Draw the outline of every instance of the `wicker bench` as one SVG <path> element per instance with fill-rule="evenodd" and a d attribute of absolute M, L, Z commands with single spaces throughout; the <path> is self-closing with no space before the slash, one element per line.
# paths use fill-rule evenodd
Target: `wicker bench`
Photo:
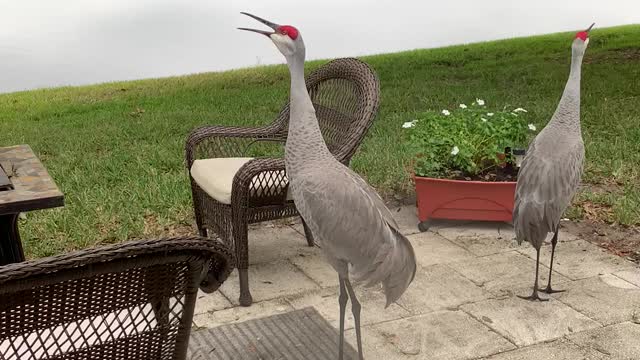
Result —
<path fill-rule="evenodd" d="M 199 238 L 171 238 L 137 241 L 91 249 L 37 260 L 0 266 L 0 359 L 10 360 L 35 359 L 185 359 L 198 287 L 202 286 L 212 289 L 219 287 L 234 267 L 233 255 L 224 244 L 214 240 Z M 203 277 L 207 283 L 201 284 Z"/>

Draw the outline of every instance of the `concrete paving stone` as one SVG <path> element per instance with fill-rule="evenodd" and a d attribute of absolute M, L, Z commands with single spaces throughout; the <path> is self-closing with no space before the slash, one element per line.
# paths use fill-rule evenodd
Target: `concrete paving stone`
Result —
<path fill-rule="evenodd" d="M 399 226 L 401 233 L 407 235 L 419 233 L 418 225 L 419 221 L 417 217 L 417 210 L 415 205 L 404 205 L 400 206 L 388 206 L 388 207 Z M 300 221 L 291 221 L 289 226 L 296 230 L 299 234 L 304 235 L 304 229 Z M 291 219 L 298 219 L 297 217 Z"/>
<path fill-rule="evenodd" d="M 401 233 L 407 235 L 419 233 L 418 225 L 419 221 L 417 215 L 417 209 L 415 205 L 405 205 L 401 206 L 390 206 L 389 209 L 392 213 L 394 218 L 398 224 Z"/>
<path fill-rule="evenodd" d="M 435 231 L 446 238 L 453 240 L 460 236 L 483 236 L 496 237 L 500 234 L 498 230 L 502 223 L 498 222 L 469 221 L 471 222 L 465 222 L 459 225 L 454 225 L 457 223 L 453 223 L 454 226 L 445 226 L 435 229 Z"/>
<path fill-rule="evenodd" d="M 397 319 L 409 316 L 412 314 L 397 304 L 392 304 L 385 310 L 386 299 L 380 288 L 372 288 L 354 287 L 358 300 L 361 304 L 361 324 L 364 325 Z M 338 292 L 338 288 L 326 288 L 319 291 L 308 292 L 286 297 L 290 304 L 296 309 L 301 309 L 308 306 L 312 306 L 337 329 L 339 326 L 339 313 Z M 345 315 L 345 329 L 353 328 L 353 319 L 350 300 L 347 304 Z"/>
<path fill-rule="evenodd" d="M 601 360 L 610 359 L 603 354 L 593 350 L 583 348 L 565 339 L 560 339 L 553 342 L 538 344 L 491 356 L 484 360 Z"/>
<path fill-rule="evenodd" d="M 567 283 L 564 288 L 565 292 L 553 294 L 555 298 L 604 325 L 608 325 L 632 320 L 635 316 L 640 316 L 640 289 L 634 285 L 611 274 Z"/>
<path fill-rule="evenodd" d="M 385 340 L 384 336 L 380 337 L 379 334 L 368 326 L 363 326 L 361 330 L 363 353 L 364 359 L 402 360 L 407 359 L 416 357 L 398 352 L 395 347 Z M 357 350 L 357 342 L 355 333 L 355 329 L 351 328 L 345 331 L 345 341 L 352 345 L 353 348 Z"/>
<path fill-rule="evenodd" d="M 532 292 L 533 282 L 534 278 L 531 278 L 529 283 L 517 285 L 510 288 L 505 288 L 498 290 L 494 290 L 495 298 L 502 299 L 515 296 L 529 296 Z M 568 279 L 558 276 L 557 279 L 554 273 L 552 281 L 552 288 L 555 290 L 565 290 L 572 281 Z M 546 275 L 544 281 L 539 281 L 539 289 L 545 289 L 548 283 Z M 542 298 L 550 298 L 551 296 L 539 290 L 539 296 Z"/>
<path fill-rule="evenodd" d="M 287 260 L 280 261 L 266 264 L 257 264 L 249 266 L 249 287 L 254 301 L 262 301 L 281 297 L 319 288 L 319 286 L 297 269 Z M 238 273 L 236 269 L 221 286 L 220 290 L 234 305 L 238 305 L 239 287 Z"/>
<path fill-rule="evenodd" d="M 198 314 L 193 317 L 193 322 L 197 328 L 212 328 L 221 325 L 245 321 L 269 316 L 294 310 L 286 300 L 282 299 L 268 300 L 270 301 L 254 302 L 250 307 L 245 307 L 239 306 L 227 309 L 217 311 Z"/>
<path fill-rule="evenodd" d="M 427 267 L 418 267 L 414 280 L 398 302 L 401 306 L 415 314 L 423 314 L 439 310 L 443 310 L 447 309 L 452 310 L 463 304 L 483 300 L 493 296 L 469 280 L 459 274 L 447 265 L 440 264 Z"/>
<path fill-rule="evenodd" d="M 622 258 L 609 253 L 595 245 L 583 240 L 578 240 L 561 244 L 556 247 L 556 251 L 554 259 L 553 270 L 571 279 L 578 280 L 616 272 L 624 270 L 630 270 L 634 268 L 632 263 Z M 551 252 L 551 247 L 546 247 L 541 248 L 540 261 L 547 266 L 549 265 Z M 524 254 L 533 259 L 537 256 L 534 248 L 529 245 L 518 249 L 520 253 Z"/>
<path fill-rule="evenodd" d="M 233 305 L 221 292 L 217 291 L 210 294 L 205 293 L 199 289 L 198 293 L 195 306 L 194 314 L 198 314 L 220 310 L 232 307 Z"/>
<path fill-rule="evenodd" d="M 499 228 L 502 223 L 490 222 L 475 222 L 462 226 L 438 229 L 436 232 L 440 235 L 448 239 L 473 253 L 478 256 L 484 256 L 511 251 L 518 247 L 515 241 L 504 236 L 500 236 Z"/>
<path fill-rule="evenodd" d="M 507 296 L 524 287 L 533 285 L 535 274 L 535 261 L 517 252 L 512 251 L 478 258 L 470 262 L 460 262 L 447 264 L 461 274 L 486 290 L 497 296 Z M 541 264 L 539 274 L 540 284 L 545 284 L 548 280 L 548 275 L 549 269 Z M 553 282 L 558 284 L 569 280 L 554 271 L 553 278 Z"/>
<path fill-rule="evenodd" d="M 614 275 L 627 281 L 639 287 L 640 287 L 640 268 L 634 268 L 636 269 L 627 270 L 614 273 Z"/>
<path fill-rule="evenodd" d="M 295 230 L 288 226 L 279 226 L 268 224 L 267 225 L 255 226 L 251 228 L 248 235 L 249 249 L 249 264 L 257 264 L 268 263 L 281 260 L 301 254 L 312 254 L 318 250 L 318 248 L 308 246 L 305 238 Z"/>
<path fill-rule="evenodd" d="M 475 255 L 458 245 L 446 239 L 441 236 L 431 232 L 418 233 L 407 237 L 411 243 L 414 249 L 418 263 L 423 266 L 429 266 L 435 264 L 439 264 L 462 261 L 471 261 L 475 259 Z"/>
<path fill-rule="evenodd" d="M 610 356 L 609 358 L 619 360 L 635 360 L 640 359 L 640 324 L 627 322 L 609 326 L 577 334 L 572 335 L 567 339 L 585 348 L 591 349 Z"/>
<path fill-rule="evenodd" d="M 488 328 L 461 311 L 444 311 L 368 326 L 363 329 L 363 351 L 366 358 L 391 360 L 392 359 L 420 359 L 457 360 L 472 359 L 514 349 L 514 345 Z M 355 331 L 351 330 L 346 333 L 347 341 L 356 347 Z"/>
<path fill-rule="evenodd" d="M 461 309 L 469 313 L 474 317 L 507 338 L 518 346 L 526 346 L 559 338 L 572 333 L 600 327 L 599 324 L 558 301 L 552 300 L 546 302 L 530 301 L 514 297 L 504 299 L 492 299 L 462 306 Z"/>
<path fill-rule="evenodd" d="M 515 241 L 515 233 L 512 224 L 502 223 L 499 227 L 499 233 L 501 238 L 511 241 Z M 558 242 L 561 243 L 574 241 L 580 239 L 577 236 L 566 231 L 563 231 L 563 228 L 561 227 L 558 238 Z M 553 235 L 554 234 L 550 233 L 545 240 L 545 246 L 550 246 Z M 522 247 L 526 244 L 524 241 Z M 530 246 L 527 242 L 526 245 Z"/>
<path fill-rule="evenodd" d="M 287 224 L 287 225 L 303 237 L 305 237 L 304 230 L 301 220 L 297 220 L 299 221 L 292 221 Z M 297 219 L 299 218 L 294 218 Z M 306 242 L 306 237 L 305 240 Z"/>
<path fill-rule="evenodd" d="M 473 221 L 463 220 L 459 220 L 437 219 L 430 219 L 429 222 L 429 226 L 428 230 L 435 233 L 439 231 L 437 230 L 448 228 L 455 228 L 460 227 L 467 226 L 474 223 Z"/>
<path fill-rule="evenodd" d="M 318 249 L 317 253 L 310 255 L 301 254 L 288 259 L 307 276 L 317 283 L 323 288 L 331 287 L 335 287 L 339 285 L 337 272 L 333 268 L 326 260 L 324 254 L 322 254 L 320 249 Z"/>

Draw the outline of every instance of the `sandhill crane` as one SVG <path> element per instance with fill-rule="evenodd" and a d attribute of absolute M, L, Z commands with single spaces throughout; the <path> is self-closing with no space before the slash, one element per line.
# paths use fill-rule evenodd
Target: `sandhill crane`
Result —
<path fill-rule="evenodd" d="M 554 254 L 558 238 L 559 224 L 562 214 L 570 203 L 578 188 L 582 175 L 584 156 L 584 148 L 580 124 L 580 87 L 582 59 L 589 41 L 588 34 L 594 23 L 588 29 L 577 33 L 572 44 L 572 58 L 569 77 L 557 108 L 550 121 L 530 144 L 518 175 L 513 216 L 513 222 L 518 244 L 526 239 L 536 250 L 536 276 L 532 294 L 524 299 L 546 301 L 538 296 L 538 273 L 540 248 L 549 233 L 554 233 L 551 243 L 552 249 L 548 285 L 543 291 L 549 294 L 563 290 L 552 290 L 551 282 Z"/>
<path fill-rule="evenodd" d="M 351 299 L 359 358 L 363 360 L 360 327 L 360 306 L 348 275 L 353 275 L 354 280 L 372 286 L 381 283 L 386 297 L 386 308 L 403 294 L 415 276 L 416 262 L 414 251 L 408 239 L 400 233 L 399 228 L 391 213 L 377 193 L 357 174 L 334 158 L 324 142 L 311 100 L 306 88 L 304 75 L 305 47 L 301 35 L 295 27 L 276 24 L 247 13 L 242 13 L 255 19 L 270 27 L 274 32 L 243 28 L 239 29 L 256 32 L 268 36 L 285 57 L 290 71 L 291 80 L 290 99 L 290 118 L 285 150 L 285 165 L 292 195 L 297 208 L 330 264 L 338 272 L 340 316 L 339 359 L 343 359 L 344 329 L 344 319 L 347 300 Z"/>

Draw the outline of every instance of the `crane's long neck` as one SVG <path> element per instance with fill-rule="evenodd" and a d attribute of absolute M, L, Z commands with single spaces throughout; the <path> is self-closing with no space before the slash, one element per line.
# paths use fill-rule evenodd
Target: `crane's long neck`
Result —
<path fill-rule="evenodd" d="M 290 104 L 290 115 L 287 142 L 285 148 L 285 162 L 287 166 L 295 168 L 304 163 L 314 160 L 321 159 L 328 156 L 332 156 L 325 143 L 316 117 L 313 105 L 306 87 L 304 75 L 304 56 L 292 56 L 287 59 L 291 77 Z"/>
<path fill-rule="evenodd" d="M 581 68 L 583 57 L 583 53 L 579 51 L 574 50 L 572 56 L 571 68 L 568 80 L 561 98 L 556 110 L 550 122 L 553 127 L 562 128 L 581 135 L 580 118 L 580 97 L 581 75 Z"/>

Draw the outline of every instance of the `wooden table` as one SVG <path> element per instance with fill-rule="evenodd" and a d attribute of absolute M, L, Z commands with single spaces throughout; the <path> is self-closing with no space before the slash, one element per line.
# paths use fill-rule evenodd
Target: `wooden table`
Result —
<path fill-rule="evenodd" d="M 27 144 L 0 148 L 0 165 L 11 181 L 11 186 L 0 189 L 0 265 L 24 261 L 24 255 L 18 229 L 18 215 L 22 212 L 64 206 L 64 197 L 40 161 Z"/>

